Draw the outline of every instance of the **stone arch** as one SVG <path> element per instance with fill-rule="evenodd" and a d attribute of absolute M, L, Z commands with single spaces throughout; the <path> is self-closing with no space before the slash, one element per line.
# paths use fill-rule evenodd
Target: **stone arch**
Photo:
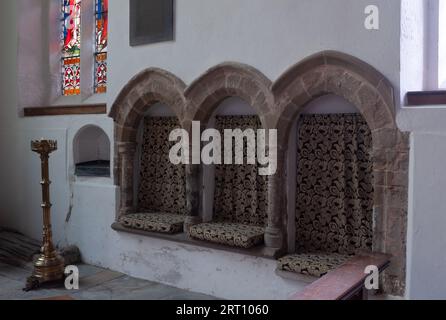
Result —
<path fill-rule="evenodd" d="M 286 124 L 288 120 L 292 120 L 300 113 L 307 103 L 318 97 L 328 94 L 334 94 L 342 97 L 357 107 L 366 120 L 372 131 L 383 130 L 397 130 L 395 118 L 395 108 L 393 88 L 390 82 L 378 71 L 366 63 L 356 58 L 343 53 L 332 51 L 325 51 L 311 56 L 287 70 L 273 85 L 273 90 L 276 101 L 276 107 L 279 113 L 275 121 L 277 127 Z"/>
<path fill-rule="evenodd" d="M 150 68 L 140 73 L 130 80 L 128 84 L 121 91 L 113 105 L 109 116 L 114 119 L 115 127 L 115 157 L 114 161 L 115 165 L 114 170 L 115 183 L 120 187 L 120 197 L 119 216 L 134 212 L 134 168 L 138 127 L 148 109 L 157 103 L 162 103 L 171 108 L 178 118 L 181 125 L 183 126 L 186 102 L 183 95 L 186 85 L 174 75 L 166 71 L 155 68 Z"/>
<path fill-rule="evenodd" d="M 160 102 L 171 108 L 182 124 L 184 118 L 185 100 L 183 94 L 186 86 L 183 81 L 167 71 L 155 68 L 150 68 L 140 73 L 130 80 L 129 82 L 121 91 L 113 105 L 109 116 L 114 120 L 116 127 L 116 141 L 121 142 L 133 142 L 136 134 L 136 128 L 147 110 L 156 103 Z"/>
<path fill-rule="evenodd" d="M 274 97 L 272 91 L 272 82 L 258 70 L 248 65 L 234 62 L 228 62 L 217 65 L 207 71 L 190 85 L 185 92 L 185 96 L 188 102 L 186 118 L 190 121 L 200 121 L 204 128 L 211 116 L 223 100 L 230 97 L 236 97 L 240 98 L 249 104 L 256 112 L 259 117 L 263 127 L 267 129 L 272 128 L 273 123 L 269 120 L 273 119 L 274 109 Z M 271 230 L 267 227 L 265 235 L 266 255 L 274 256 L 280 246 L 275 238 L 277 231 Z M 195 168 L 194 178 L 195 182 L 194 185 L 199 185 L 198 181 L 200 174 L 200 168 Z M 268 194 L 274 191 L 269 189 Z M 268 216 L 271 216 L 269 208 Z"/>
<path fill-rule="evenodd" d="M 199 121 L 203 123 L 207 123 L 212 114 L 223 100 L 230 97 L 237 97 L 242 99 L 254 108 L 262 123 L 266 128 L 268 125 L 267 118 L 271 112 L 274 105 L 274 98 L 271 91 L 272 83 L 268 78 L 255 68 L 244 64 L 232 62 L 228 62 L 217 65 L 207 71 L 190 85 L 185 92 L 185 96 L 188 102 L 187 113 L 187 118 L 191 121 Z"/>
<path fill-rule="evenodd" d="M 328 94 L 334 94 L 342 97 L 356 106 L 367 122 L 372 132 L 373 140 L 374 189 L 374 250 L 387 253 L 392 255 L 392 263 L 385 276 L 385 287 L 388 292 L 400 294 L 404 293 L 405 279 L 405 252 L 407 213 L 409 144 L 408 135 L 399 131 L 396 124 L 394 96 L 391 83 L 378 71 L 363 61 L 343 53 L 331 51 L 325 51 L 308 57 L 288 70 L 274 83 L 273 88 L 278 114 L 274 121 L 275 125 L 279 130 L 279 145 L 283 146 L 280 154 L 286 154 L 287 143 L 291 127 L 307 104 L 318 97 Z M 280 177 L 284 176 L 285 164 L 279 162 L 277 178 L 273 181 L 276 196 L 282 194 L 283 183 Z M 271 199 L 277 209 L 283 202 L 282 198 Z M 283 217 L 275 216 L 273 220 L 278 227 L 282 223 Z M 283 211 L 275 209 L 276 214 Z"/>

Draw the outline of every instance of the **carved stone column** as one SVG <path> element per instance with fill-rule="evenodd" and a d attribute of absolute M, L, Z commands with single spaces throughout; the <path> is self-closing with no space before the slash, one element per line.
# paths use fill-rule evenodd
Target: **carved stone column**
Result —
<path fill-rule="evenodd" d="M 277 156 L 277 170 L 275 174 L 268 177 L 268 223 L 265 232 L 265 238 L 266 254 L 274 256 L 284 248 L 284 237 L 283 214 L 283 202 L 284 190 L 283 190 L 285 175 L 284 168 L 284 157 L 283 152 L 285 152 L 278 147 Z"/>
<path fill-rule="evenodd" d="M 187 207 L 187 211 L 184 226 L 184 231 L 187 232 L 191 226 L 201 223 L 202 219 L 200 215 L 200 203 L 201 185 L 200 181 L 201 175 L 201 165 L 186 165 L 186 187 Z"/>
<path fill-rule="evenodd" d="M 120 206 L 119 215 L 122 216 L 133 212 L 134 210 L 134 159 L 136 151 L 136 143 L 130 142 L 124 142 L 122 143 L 118 143 L 118 153 L 120 164 Z"/>

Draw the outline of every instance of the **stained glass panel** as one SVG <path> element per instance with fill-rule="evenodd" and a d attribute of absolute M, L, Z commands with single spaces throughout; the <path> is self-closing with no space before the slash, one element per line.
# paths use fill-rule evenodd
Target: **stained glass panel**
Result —
<path fill-rule="evenodd" d="M 95 93 L 105 93 L 107 88 L 107 55 L 108 33 L 108 0 L 96 0 L 96 21 L 95 44 Z"/>
<path fill-rule="evenodd" d="M 80 61 L 81 39 L 81 0 L 62 0 L 62 6 L 61 18 L 62 28 L 62 33 L 61 37 L 62 45 L 62 92 L 64 96 L 72 95 L 76 95 L 80 94 Z"/>
<path fill-rule="evenodd" d="M 62 63 L 63 64 L 62 69 L 63 82 L 62 87 L 63 91 L 63 95 L 67 96 L 80 94 L 80 57 L 75 57 L 71 58 L 63 58 Z"/>
<path fill-rule="evenodd" d="M 107 89 L 107 52 L 103 53 L 96 54 L 95 73 L 95 92 L 98 93 L 105 93 Z"/>

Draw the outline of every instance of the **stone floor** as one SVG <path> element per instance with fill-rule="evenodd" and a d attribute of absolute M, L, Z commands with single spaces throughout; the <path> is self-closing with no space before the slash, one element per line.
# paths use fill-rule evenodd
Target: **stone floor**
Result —
<path fill-rule="evenodd" d="M 46 299 L 52 299 L 97 300 L 212 300 L 216 298 L 167 286 L 152 282 L 137 279 L 118 273 L 87 265 L 79 265 L 80 279 L 80 286 L 79 290 L 69 291 L 62 288 L 47 288 L 36 291 L 26 292 L 22 290 L 24 286 L 26 278 L 30 275 L 30 271 L 26 268 L 16 267 L 0 262 L 0 300 L 23 300 Z"/>
<path fill-rule="evenodd" d="M 212 300 L 216 298 L 179 289 L 148 281 L 136 279 L 123 274 L 84 264 L 78 266 L 80 279 L 79 290 L 69 291 L 62 287 L 56 288 L 49 288 L 28 292 L 23 291 L 27 278 L 32 274 L 32 257 L 41 249 L 38 241 L 26 237 L 17 232 L 0 227 L 0 300 L 62 299 L 89 300 Z"/>

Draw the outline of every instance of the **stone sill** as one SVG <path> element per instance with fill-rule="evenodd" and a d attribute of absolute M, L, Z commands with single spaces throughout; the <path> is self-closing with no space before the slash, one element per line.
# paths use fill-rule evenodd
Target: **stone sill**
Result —
<path fill-rule="evenodd" d="M 270 259 L 275 260 L 280 257 L 280 250 L 276 250 L 268 248 L 264 246 L 259 246 L 249 249 L 244 249 L 232 247 L 201 241 L 195 240 L 187 237 L 185 233 L 177 234 L 173 235 L 158 233 L 149 232 L 145 231 L 132 229 L 124 227 L 116 222 L 111 225 L 112 229 L 118 232 L 122 232 L 132 234 L 153 238 L 170 241 L 182 244 L 190 245 L 232 253 L 240 254 L 254 257 Z"/>
<path fill-rule="evenodd" d="M 306 287 L 303 291 L 294 295 L 290 300 L 349 300 L 361 293 L 363 294 L 368 292 L 363 286 L 368 275 L 363 271 L 369 266 L 376 266 L 380 274 L 389 267 L 391 256 L 386 254 L 378 253 L 368 253 L 364 252 L 353 257 L 338 268 L 332 271 Z"/>
<path fill-rule="evenodd" d="M 434 106 L 441 105 L 446 106 L 446 90 L 439 90 L 437 91 L 426 91 L 408 92 L 406 96 L 407 104 L 405 104 L 409 107 L 418 106 L 425 106 L 429 105 Z"/>

